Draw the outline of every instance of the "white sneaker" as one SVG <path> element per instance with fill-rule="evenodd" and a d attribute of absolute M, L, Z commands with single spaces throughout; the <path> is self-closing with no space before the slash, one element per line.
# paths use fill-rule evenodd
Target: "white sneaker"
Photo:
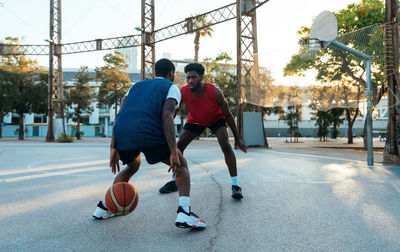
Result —
<path fill-rule="evenodd" d="M 180 205 L 177 211 L 178 215 L 177 216 L 175 225 L 178 227 L 182 228 L 186 228 L 201 229 L 206 227 L 206 223 L 200 219 L 197 215 L 192 212 L 188 213 L 185 212 L 181 206 Z"/>
<path fill-rule="evenodd" d="M 105 219 L 112 217 L 116 216 L 115 215 L 108 211 L 107 210 L 107 209 L 102 202 L 103 201 L 100 201 L 97 206 L 95 211 L 92 216 L 92 217 L 98 220 Z"/>

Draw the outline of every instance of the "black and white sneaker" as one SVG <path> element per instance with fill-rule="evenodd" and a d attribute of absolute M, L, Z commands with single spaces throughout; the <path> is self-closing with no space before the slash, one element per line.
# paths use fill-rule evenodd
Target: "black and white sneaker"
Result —
<path fill-rule="evenodd" d="M 95 212 L 93 213 L 92 217 L 98 220 L 106 219 L 112 217 L 116 216 L 107 210 L 107 209 L 102 202 L 101 200 L 97 205 Z"/>
<path fill-rule="evenodd" d="M 173 192 L 178 191 L 178 186 L 177 188 L 176 183 L 175 181 L 171 181 L 167 183 L 164 186 L 159 189 L 159 192 L 162 193 L 169 193 Z"/>
<path fill-rule="evenodd" d="M 243 198 L 242 191 L 241 187 L 237 186 L 234 186 L 233 184 L 232 189 L 232 198 L 237 199 L 241 199 Z"/>
<path fill-rule="evenodd" d="M 202 229 L 206 227 L 206 223 L 197 216 L 197 215 L 190 211 L 190 213 L 185 212 L 181 206 L 179 206 L 177 211 L 178 215 L 177 214 L 175 225 L 180 228 L 187 228 L 198 229 Z"/>

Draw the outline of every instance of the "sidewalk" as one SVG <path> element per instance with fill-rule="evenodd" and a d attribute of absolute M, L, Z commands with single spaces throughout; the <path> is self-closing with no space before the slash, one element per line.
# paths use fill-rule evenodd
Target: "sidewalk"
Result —
<path fill-rule="evenodd" d="M 329 138 L 327 142 L 320 141 L 319 138 L 305 138 L 307 137 L 299 138 L 299 143 L 290 142 L 290 138 L 282 137 L 268 137 L 267 140 L 270 148 L 278 147 L 287 147 L 300 146 L 316 148 L 325 148 L 348 149 L 352 149 L 363 150 L 363 138 L 359 137 L 353 138 L 353 144 L 347 144 L 347 138 L 341 138 L 333 139 Z M 46 142 L 44 138 L 26 138 L 23 140 L 19 140 L 16 138 L 0 138 L 0 144 L 27 145 L 39 145 L 43 144 L 66 145 L 109 145 L 111 138 L 97 137 L 84 137 L 80 140 L 75 139 L 73 143 L 68 143 Z M 381 151 L 382 153 L 386 141 L 380 141 L 379 138 L 374 138 L 373 141 L 374 151 Z M 217 143 L 217 137 L 202 137 L 198 140 L 194 140 L 199 144 L 209 142 L 213 142 Z M 230 138 L 231 144 L 235 143 L 234 142 L 234 138 Z"/>
<path fill-rule="evenodd" d="M 268 138 L 268 142 L 272 149 L 274 145 L 281 145 L 300 144 L 308 147 L 319 148 L 326 148 L 349 149 L 353 149 L 364 150 L 363 138 L 359 137 L 353 138 L 353 144 L 347 144 L 348 138 L 339 138 L 333 139 L 329 138 L 326 142 L 318 140 L 320 138 L 299 138 L 299 143 L 290 143 L 290 138 L 280 137 L 282 138 Z M 380 141 L 379 138 L 374 138 L 373 143 L 374 151 L 383 151 L 384 146 L 386 141 Z"/>

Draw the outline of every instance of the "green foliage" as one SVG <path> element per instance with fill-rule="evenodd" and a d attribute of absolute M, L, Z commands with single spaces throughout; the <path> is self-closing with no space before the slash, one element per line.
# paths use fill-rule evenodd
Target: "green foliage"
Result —
<path fill-rule="evenodd" d="M 195 35 L 194 43 L 195 45 L 195 52 L 194 61 L 198 63 L 199 55 L 199 50 L 200 38 L 203 37 L 210 36 L 211 38 L 213 30 L 211 26 L 212 22 L 207 20 L 206 19 L 205 15 L 198 15 L 194 17 L 193 18 L 193 27 Z"/>
<path fill-rule="evenodd" d="M 296 138 L 295 139 L 295 142 L 298 142 L 298 137 L 300 136 L 299 127 L 298 125 L 301 120 L 301 105 L 290 105 L 292 106 L 288 106 L 288 110 L 285 114 L 283 119 L 284 119 L 289 127 L 288 131 L 291 137 L 290 138 L 290 142 L 292 142 L 292 137 Z"/>
<path fill-rule="evenodd" d="M 15 136 L 19 135 L 20 129 L 18 128 L 17 127 L 14 131 L 14 135 L 17 135 Z M 25 135 L 29 133 L 29 131 L 27 127 L 25 127 L 24 129 L 23 127 L 23 132 Z"/>
<path fill-rule="evenodd" d="M 233 70 L 235 69 L 235 65 L 231 64 L 230 62 L 232 59 L 230 55 L 226 52 L 222 52 L 217 55 L 215 59 L 205 58 L 203 64 L 206 70 L 203 80 L 206 82 L 210 82 L 216 84 L 220 88 L 224 95 L 228 103 L 230 109 L 233 114 L 236 115 L 237 101 L 237 77 Z"/>
<path fill-rule="evenodd" d="M 344 108 L 334 108 L 328 111 L 329 117 L 329 119 L 333 126 L 332 133 L 332 138 L 334 138 L 334 139 L 338 136 L 339 132 L 340 131 L 336 128 L 338 127 L 344 122 L 344 118 L 342 117 L 344 113 Z"/>
<path fill-rule="evenodd" d="M 316 112 L 312 113 L 313 115 L 313 117 L 311 119 L 316 121 L 315 125 L 319 126 L 318 127 L 318 129 L 317 134 L 320 139 L 320 141 L 326 141 L 329 133 L 329 127 L 331 123 L 329 117 L 329 112 L 327 111 L 321 111 L 316 109 L 315 105 L 311 105 L 311 108 Z"/>
<path fill-rule="evenodd" d="M 67 107 L 73 111 L 67 113 L 67 117 L 72 119 L 73 121 L 77 123 L 77 131 L 76 135 L 78 140 L 81 138 L 80 129 L 80 124 L 83 113 L 90 114 L 93 112 L 93 108 L 91 107 L 91 103 L 93 102 L 95 95 L 92 91 L 91 86 L 90 88 L 89 83 L 92 79 L 89 72 L 87 67 L 83 66 L 80 70 L 75 76 L 75 86 L 71 88 L 65 92 L 64 102 Z"/>
<path fill-rule="evenodd" d="M 106 64 L 105 66 L 96 69 L 96 79 L 101 83 L 97 97 L 98 101 L 98 106 L 106 105 L 110 107 L 114 105 L 115 107 L 115 117 L 117 114 L 117 110 L 121 100 L 130 87 L 131 86 L 128 74 L 126 71 L 128 66 L 124 55 L 118 51 L 114 51 L 113 53 L 106 54 L 103 58 Z"/>
<path fill-rule="evenodd" d="M 4 71 L 0 66 L 0 139 L 2 136 L 2 129 L 1 125 L 3 124 L 3 119 L 6 114 L 13 111 L 13 107 L 18 91 L 16 85 L 14 85 L 12 79 L 12 78 L 16 76 L 7 71 Z"/>
<path fill-rule="evenodd" d="M 317 135 L 320 137 L 320 141 L 327 141 L 327 139 L 329 132 L 329 128 L 332 124 L 333 125 L 332 134 L 332 138 L 336 138 L 339 133 L 337 127 L 341 125 L 344 121 L 343 117 L 345 109 L 343 108 L 334 108 L 327 111 L 318 110 L 315 104 L 311 104 L 310 106 L 314 112 L 313 113 L 312 112 L 313 116 L 311 119 L 316 121 L 315 125 L 319 126 L 318 127 Z"/>
<path fill-rule="evenodd" d="M 15 98 L 6 101 L 7 105 L 11 104 L 20 117 L 19 140 L 24 140 L 23 124 L 24 126 L 23 118 L 25 113 L 47 113 L 47 81 L 43 69 L 38 65 L 37 61 L 27 58 L 26 55 L 7 55 L 5 56 L 0 56 L 0 73 L 2 81 L 1 82 L 6 83 L 6 86 L 12 85 L 14 87 L 9 89 L 11 96 L 6 95 L 8 98 L 13 97 Z M 7 37 L 5 44 L 11 45 L 15 45 L 14 50 L 18 50 L 18 44 L 19 40 L 17 38 Z"/>
<path fill-rule="evenodd" d="M 72 139 L 74 139 L 73 135 L 69 135 L 65 132 L 63 132 L 57 139 L 56 141 L 58 142 L 65 143 L 69 143 L 75 141 Z"/>

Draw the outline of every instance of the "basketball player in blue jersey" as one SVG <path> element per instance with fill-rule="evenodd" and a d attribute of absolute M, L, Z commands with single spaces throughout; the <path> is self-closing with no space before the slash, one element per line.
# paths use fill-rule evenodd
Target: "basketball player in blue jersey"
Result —
<path fill-rule="evenodd" d="M 122 99 L 121 107 L 114 125 L 110 149 L 110 166 L 113 173 L 119 172 L 114 181 L 114 184 L 120 182 L 128 182 L 133 175 L 138 171 L 141 163 L 141 158 L 140 153 L 144 154 L 148 163 L 151 164 L 162 162 L 170 166 L 167 172 L 172 171 L 176 178 L 179 194 L 179 203 L 175 225 L 182 228 L 205 228 L 206 224 L 196 215 L 190 211 L 190 176 L 186 161 L 177 145 L 175 136 L 174 116 L 181 100 L 181 95 L 179 90 L 176 85 L 172 82 L 174 80 L 175 68 L 172 62 L 167 59 L 161 59 L 155 63 L 155 72 L 156 78 L 139 81 L 132 86 L 125 97 Z M 104 219 L 115 216 L 108 211 L 104 201 L 100 201 L 93 215 L 94 219 Z M 120 160 L 128 166 L 120 171 L 119 163 Z"/>

